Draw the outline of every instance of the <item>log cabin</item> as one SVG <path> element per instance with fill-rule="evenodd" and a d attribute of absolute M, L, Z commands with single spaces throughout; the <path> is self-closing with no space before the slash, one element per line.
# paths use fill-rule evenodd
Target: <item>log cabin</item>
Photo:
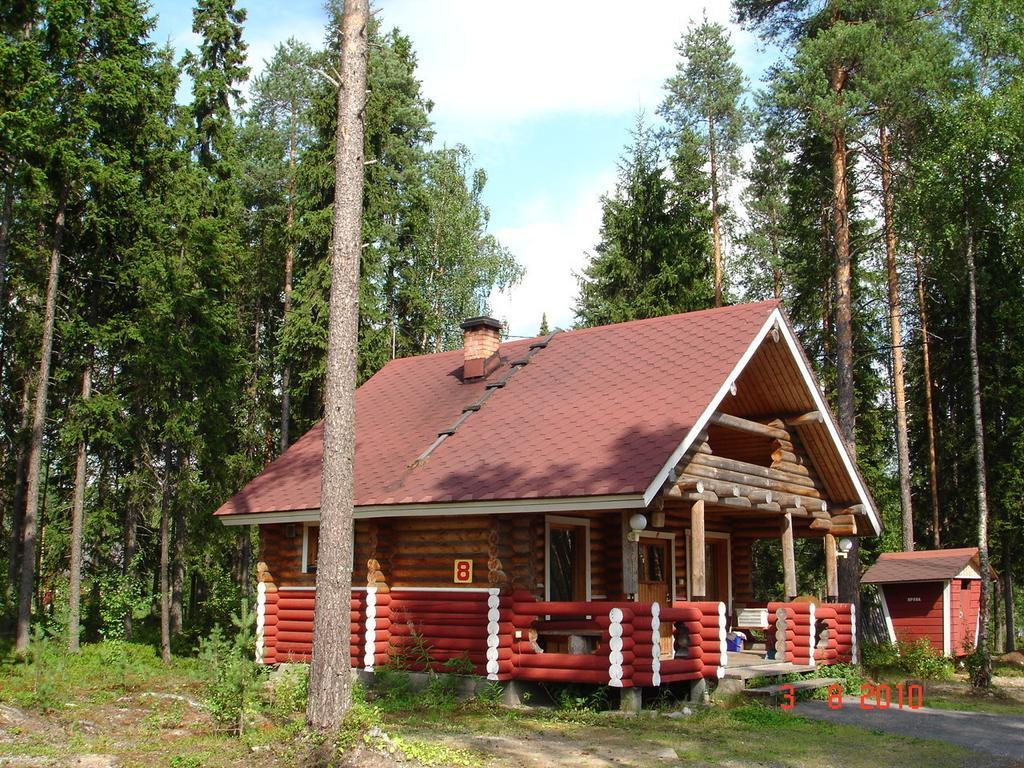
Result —
<path fill-rule="evenodd" d="M 458 663 L 491 680 L 590 683 L 640 691 L 676 682 L 721 678 L 731 665 L 775 662 L 799 669 L 857 659 L 855 608 L 838 602 L 837 558 L 845 555 L 839 538 L 878 534 L 879 515 L 787 318 L 777 302 L 761 302 L 501 342 L 501 323 L 487 316 L 464 321 L 464 349 L 391 361 L 358 389 L 351 659 L 354 667 L 370 670 L 387 664 L 419 669 Z M 258 525 L 257 658 L 267 664 L 310 659 L 316 591 L 323 426 L 318 424 L 214 513 L 226 525 Z M 755 601 L 751 552 L 755 541 L 769 539 L 783 564 L 784 584 L 772 600 Z M 800 538 L 821 543 L 825 587 L 818 600 L 798 595 L 794 540 Z M 763 648 L 728 652 L 727 631 L 738 626 L 763 632 Z"/>

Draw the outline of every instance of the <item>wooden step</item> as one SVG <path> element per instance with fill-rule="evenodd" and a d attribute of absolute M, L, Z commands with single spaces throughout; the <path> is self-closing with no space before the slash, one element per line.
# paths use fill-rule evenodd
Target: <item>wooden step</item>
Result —
<path fill-rule="evenodd" d="M 778 677 L 789 674 L 813 671 L 815 667 L 808 665 L 798 665 L 786 662 L 777 663 L 739 666 L 731 667 L 727 666 L 723 677 L 744 680 L 759 677 Z"/>
<path fill-rule="evenodd" d="M 747 695 L 758 696 L 770 696 L 774 697 L 790 691 L 811 690 L 829 686 L 841 682 L 838 678 L 814 678 L 785 683 L 777 684 L 755 688 L 744 689 L 743 693 Z"/>

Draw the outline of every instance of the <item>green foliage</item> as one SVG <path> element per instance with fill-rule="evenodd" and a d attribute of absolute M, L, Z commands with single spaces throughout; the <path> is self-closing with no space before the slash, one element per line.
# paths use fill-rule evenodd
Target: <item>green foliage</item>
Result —
<path fill-rule="evenodd" d="M 253 693 L 263 675 L 265 668 L 255 662 L 253 656 L 253 628 L 256 617 L 243 601 L 239 612 L 232 619 L 235 630 L 232 637 L 226 637 L 219 625 L 214 627 L 209 637 L 200 642 L 199 658 L 206 668 L 209 675 L 206 688 L 207 703 L 211 713 L 218 722 L 229 727 L 232 732 L 240 735 L 244 733 L 247 716 L 256 708 L 256 700 Z"/>
<path fill-rule="evenodd" d="M 137 567 L 142 564 L 137 559 L 135 568 L 129 569 L 127 573 L 118 571 L 102 573 L 97 579 L 98 588 L 103 597 L 99 605 L 101 621 L 99 631 L 102 637 L 114 641 L 125 639 L 125 617 L 132 617 L 148 609 L 149 603 L 145 584 Z"/>
<path fill-rule="evenodd" d="M 913 679 L 928 680 L 949 680 L 953 674 L 953 666 L 951 661 L 933 648 L 927 639 L 921 638 L 911 642 L 901 641 L 894 643 L 866 644 L 861 650 L 861 661 L 864 667 L 874 673 L 883 672 L 893 672 Z"/>
<path fill-rule="evenodd" d="M 591 326 L 665 315 L 708 307 L 711 303 L 709 213 L 703 198 L 681 193 L 681 186 L 691 182 L 701 163 L 694 144 L 679 140 L 672 161 L 673 177 L 682 181 L 672 182 L 667 179 L 654 132 L 639 116 L 632 134 L 633 142 L 621 160 L 615 194 L 602 198 L 602 219 L 600 240 L 588 265 L 578 277 L 579 295 L 574 311 L 580 325 Z"/>
<path fill-rule="evenodd" d="M 270 682 L 269 708 L 272 712 L 285 714 L 304 712 L 307 704 L 309 675 L 308 665 L 292 665 L 286 672 L 278 671 L 279 678 Z"/>

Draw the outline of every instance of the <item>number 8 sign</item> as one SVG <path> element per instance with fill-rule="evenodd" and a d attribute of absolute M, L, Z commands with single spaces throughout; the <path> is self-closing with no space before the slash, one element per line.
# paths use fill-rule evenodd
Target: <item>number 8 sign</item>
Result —
<path fill-rule="evenodd" d="M 463 584 L 472 583 L 473 579 L 473 561 L 470 559 L 456 559 L 454 562 L 454 583 Z"/>

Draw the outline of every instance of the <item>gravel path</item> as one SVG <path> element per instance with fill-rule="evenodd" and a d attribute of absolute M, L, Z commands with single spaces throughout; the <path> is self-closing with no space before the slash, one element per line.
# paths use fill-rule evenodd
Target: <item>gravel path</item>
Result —
<path fill-rule="evenodd" d="M 863 727 L 916 738 L 935 739 L 964 746 L 996 756 L 1024 760 L 1024 717 L 924 708 L 916 710 L 904 709 L 860 709 L 858 697 L 845 697 L 843 708 L 836 710 L 829 709 L 824 701 L 799 702 L 793 712 L 807 718 Z"/>

